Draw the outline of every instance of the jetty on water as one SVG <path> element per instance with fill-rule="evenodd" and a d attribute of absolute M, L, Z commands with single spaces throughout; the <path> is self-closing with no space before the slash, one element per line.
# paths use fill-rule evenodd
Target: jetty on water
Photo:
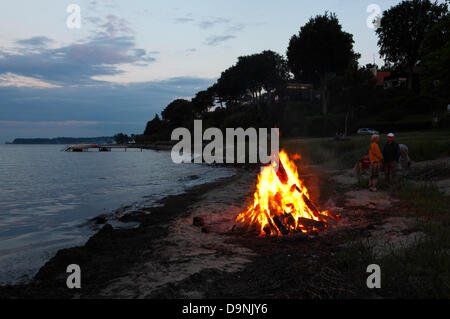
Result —
<path fill-rule="evenodd" d="M 87 152 L 91 150 L 97 150 L 100 152 L 110 152 L 114 149 L 122 149 L 126 152 L 129 148 L 136 149 L 140 149 L 142 153 L 143 148 L 139 146 L 133 145 L 126 145 L 108 144 L 104 145 L 88 144 L 79 144 L 77 145 L 71 145 L 64 149 L 65 152 Z"/>

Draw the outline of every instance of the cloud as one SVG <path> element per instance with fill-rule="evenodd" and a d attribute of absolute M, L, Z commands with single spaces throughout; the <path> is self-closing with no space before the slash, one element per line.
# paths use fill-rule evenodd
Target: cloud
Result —
<path fill-rule="evenodd" d="M 27 39 L 17 40 L 16 43 L 22 46 L 31 47 L 45 47 L 52 42 L 53 42 L 53 40 L 47 37 L 43 36 L 37 36 L 35 37 L 29 38 Z"/>
<path fill-rule="evenodd" d="M 37 36 L 30 38 L 16 40 L 18 47 L 0 51 L 0 86 L 24 86 L 49 88 L 64 85 L 88 85 L 102 83 L 94 77 L 117 75 L 125 72 L 119 67 L 124 64 L 132 64 L 143 68 L 157 59 L 153 56 L 158 52 L 136 47 L 134 33 L 128 21 L 110 13 L 104 17 L 88 17 L 84 18 L 95 28 L 89 37 L 82 41 L 57 47 L 49 47 L 53 40 L 44 36 Z M 113 1 L 93 1 L 92 4 L 113 5 Z"/>
<path fill-rule="evenodd" d="M 45 82 L 52 82 L 56 85 L 64 84 L 68 85 L 75 84 L 87 84 L 95 82 L 91 77 L 105 75 L 114 75 L 124 73 L 117 67 L 122 64 L 133 64 L 145 66 L 149 63 L 154 62 L 155 58 L 145 50 L 135 47 L 135 39 L 131 36 L 118 36 L 114 37 L 106 36 L 99 36 L 84 42 L 71 44 L 57 48 L 43 48 L 37 51 L 29 51 L 25 50 L 19 53 L 0 52 L 0 74 L 8 73 L 30 78 L 37 78 Z M 114 34 L 115 30 L 109 30 Z"/>
<path fill-rule="evenodd" d="M 223 35 L 221 36 L 215 35 L 208 37 L 205 42 L 206 45 L 211 46 L 215 46 L 228 40 L 230 40 L 236 38 L 236 36 L 232 35 Z"/>
<path fill-rule="evenodd" d="M 107 37 L 112 38 L 121 35 L 127 35 L 134 34 L 134 30 L 131 28 L 130 24 L 127 20 L 112 14 L 108 14 L 104 19 L 97 17 L 86 17 L 85 20 L 93 25 L 97 28 L 103 31 L 96 31 L 96 37 Z"/>
<path fill-rule="evenodd" d="M 227 18 L 221 17 L 211 17 L 200 19 L 196 19 L 191 17 L 191 13 L 187 17 L 183 17 L 175 19 L 175 23 L 181 23 L 185 24 L 190 23 L 202 29 L 207 30 L 215 28 L 222 26 L 222 31 L 223 35 L 211 35 L 205 39 L 205 44 L 209 46 L 216 46 L 228 40 L 236 38 L 236 33 L 243 31 L 249 24 L 243 23 L 238 23 Z"/>
<path fill-rule="evenodd" d="M 189 56 L 195 53 L 196 51 L 197 53 L 197 49 L 195 48 L 188 48 L 190 49 L 186 49 L 185 52 L 185 56 Z"/>
<path fill-rule="evenodd" d="M 0 120 L 0 124 L 11 126 L 33 125 L 42 125 L 46 126 L 51 125 L 63 126 L 80 125 L 98 125 L 103 123 L 99 121 L 79 121 L 75 120 L 59 121 L 8 121 Z"/>
<path fill-rule="evenodd" d="M 102 83 L 91 86 L 76 86 L 47 89 L 27 88 L 26 90 L 16 87 L 0 87 L 0 98 L 1 119 L 11 121 L 63 121 L 72 120 L 107 121 L 121 121 L 125 118 L 130 121 L 146 121 L 149 117 L 153 117 L 154 113 L 159 112 L 174 99 L 179 96 L 192 96 L 199 90 L 206 88 L 214 83 L 214 79 L 190 77 L 176 77 L 171 79 L 125 84 L 118 84 Z M 151 114 L 146 116 L 147 112 Z"/>
<path fill-rule="evenodd" d="M 67 86 L 51 89 L 30 87 L 25 89 L 11 86 L 0 86 L 0 119 L 5 122 L 0 123 L 0 141 L 8 141 L 18 137 L 88 136 L 111 136 L 118 132 L 131 133 L 142 133 L 145 128 L 146 122 L 152 119 L 156 113 L 160 113 L 169 103 L 178 97 L 193 97 L 195 93 L 212 85 L 216 79 L 190 77 L 177 77 L 159 81 L 153 81 L 125 84 L 98 83 L 94 85 Z"/>
<path fill-rule="evenodd" d="M 243 31 L 247 26 L 246 24 L 240 23 L 241 24 L 237 24 L 229 25 L 225 31 L 227 33 L 235 33 Z"/>
<path fill-rule="evenodd" d="M 175 18 L 174 21 L 176 23 L 183 24 L 192 22 L 196 21 L 192 18 L 187 17 L 183 18 Z"/>
<path fill-rule="evenodd" d="M 231 23 L 231 20 L 226 18 L 220 17 L 211 17 L 200 19 L 196 19 L 191 16 L 191 14 L 190 14 L 185 17 L 182 17 L 174 19 L 174 22 L 180 24 L 184 24 L 191 23 L 203 29 L 209 29 L 214 27 L 218 25 L 227 25 Z"/>
<path fill-rule="evenodd" d="M 88 9 L 91 11 L 97 11 L 101 9 L 111 9 L 116 8 L 118 7 L 117 3 L 113 0 L 91 0 L 88 4 Z"/>
<path fill-rule="evenodd" d="M 214 18 L 203 20 L 198 23 L 198 26 L 203 29 L 208 29 L 213 27 L 217 25 L 224 24 L 229 24 L 230 22 L 230 20 L 225 18 L 215 17 L 217 18 Z"/>
<path fill-rule="evenodd" d="M 44 89 L 53 88 L 57 88 L 61 86 L 30 77 L 22 76 L 9 72 L 4 74 L 0 74 L 0 87 L 6 87 L 10 86 L 19 87 L 28 87 Z"/>

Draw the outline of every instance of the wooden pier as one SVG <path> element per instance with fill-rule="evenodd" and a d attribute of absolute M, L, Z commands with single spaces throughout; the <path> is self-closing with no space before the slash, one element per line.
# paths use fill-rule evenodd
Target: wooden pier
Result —
<path fill-rule="evenodd" d="M 79 144 L 77 145 L 71 145 L 64 149 L 65 152 L 87 152 L 90 150 L 97 150 L 100 152 L 110 152 L 114 149 L 124 149 L 125 153 L 128 149 L 140 149 L 142 153 L 143 148 L 141 146 L 131 145 L 106 144 L 105 145 L 87 144 Z"/>

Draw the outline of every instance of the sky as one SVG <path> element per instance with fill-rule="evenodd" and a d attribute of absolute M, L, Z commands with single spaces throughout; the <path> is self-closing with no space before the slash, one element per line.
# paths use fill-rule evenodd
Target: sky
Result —
<path fill-rule="evenodd" d="M 215 82 L 223 70 L 234 64 L 239 56 L 270 50 L 285 55 L 290 38 L 312 17 L 326 11 L 336 13 L 345 31 L 354 34 L 354 49 L 361 54 L 360 65 L 371 63 L 383 64 L 378 54 L 377 39 L 374 30 L 367 26 L 367 20 L 374 12 L 373 5 L 383 11 L 400 2 L 392 0 L 271 0 L 182 0 L 161 1 L 157 0 L 16 0 L 0 2 L 0 143 L 23 137 L 78 137 L 111 136 L 118 132 L 141 134 L 145 128 L 146 122 L 162 111 L 166 105 L 176 98 L 192 98 L 196 92 L 205 89 Z M 80 25 L 76 27 L 76 12 L 71 8 L 72 3 L 79 7 Z"/>

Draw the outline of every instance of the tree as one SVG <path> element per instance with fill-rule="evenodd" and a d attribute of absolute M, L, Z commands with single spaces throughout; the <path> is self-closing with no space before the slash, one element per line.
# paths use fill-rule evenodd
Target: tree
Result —
<path fill-rule="evenodd" d="M 246 93 L 245 81 L 244 80 L 245 74 L 236 64 L 223 72 L 217 82 L 216 89 L 220 100 L 227 103 L 238 103 Z"/>
<path fill-rule="evenodd" d="M 269 93 L 273 93 L 283 88 L 289 76 L 287 64 L 284 58 L 280 54 L 267 50 L 260 53 L 246 56 L 242 56 L 238 58 L 238 62 L 233 66 L 223 72 L 217 83 L 217 94 L 221 100 L 228 102 L 239 103 L 246 95 L 250 94 L 254 104 L 258 103 L 260 99 L 263 89 Z"/>
<path fill-rule="evenodd" d="M 257 63 L 257 69 L 258 71 L 255 77 L 261 82 L 261 85 L 264 90 L 269 93 L 277 93 L 282 90 L 283 90 L 290 76 L 288 67 L 287 62 L 284 57 L 277 53 L 269 50 L 267 50 L 255 56 L 254 60 L 255 59 Z"/>
<path fill-rule="evenodd" d="M 288 63 L 291 70 L 297 80 L 306 80 L 313 81 L 318 78 L 321 91 L 322 107 L 323 114 L 326 115 L 328 111 L 328 83 L 336 74 L 343 73 L 345 69 L 359 57 L 353 50 L 353 36 L 343 30 L 335 14 L 326 12 L 324 15 L 319 15 L 309 20 L 300 30 L 298 34 L 291 37 L 287 52 Z"/>
<path fill-rule="evenodd" d="M 369 64 L 364 67 L 360 67 L 354 63 L 345 71 L 343 75 L 334 80 L 334 87 L 337 88 L 336 99 L 339 106 L 338 112 L 342 112 L 346 114 L 346 117 L 344 129 L 344 135 L 347 135 L 349 125 L 350 123 L 350 128 L 355 128 L 351 124 L 356 122 L 358 110 L 361 110 L 368 101 L 374 98 L 376 90 L 376 79 L 373 73 L 373 69 L 376 65 Z"/>
<path fill-rule="evenodd" d="M 197 115 L 201 116 L 206 112 L 212 107 L 215 105 L 215 87 L 212 86 L 206 90 L 201 91 L 197 93 L 195 97 L 192 100 L 192 106 L 194 111 Z"/>
<path fill-rule="evenodd" d="M 440 22 L 435 25 L 425 38 L 423 47 L 425 56 L 423 66 L 423 90 L 427 93 L 435 94 L 440 97 L 448 100 L 450 97 L 450 14 L 447 14 Z"/>
<path fill-rule="evenodd" d="M 172 126 L 181 126 L 185 122 L 193 118 L 193 106 L 191 102 L 187 100 L 181 99 L 176 99 L 167 106 L 161 113 L 164 120 L 168 121 Z"/>
<path fill-rule="evenodd" d="M 117 134 L 113 137 L 117 144 L 124 144 L 128 143 L 129 139 L 131 139 L 127 136 L 129 135 L 127 135 L 123 133 L 119 133 Z"/>
<path fill-rule="evenodd" d="M 380 26 L 376 31 L 379 39 L 377 44 L 380 48 L 380 53 L 387 61 L 392 63 L 396 66 L 400 67 L 407 71 L 408 77 L 408 88 L 412 89 L 413 72 L 414 68 L 424 58 L 422 47 L 423 42 L 426 35 L 431 29 L 447 11 L 447 5 L 443 4 L 433 3 L 429 0 L 414 0 L 408 1 L 404 0 L 399 4 L 384 12 L 380 22 Z"/>
<path fill-rule="evenodd" d="M 145 130 L 144 135 L 149 136 L 154 134 L 158 132 L 163 127 L 163 123 L 160 118 L 156 113 L 154 119 L 148 122 Z"/>

